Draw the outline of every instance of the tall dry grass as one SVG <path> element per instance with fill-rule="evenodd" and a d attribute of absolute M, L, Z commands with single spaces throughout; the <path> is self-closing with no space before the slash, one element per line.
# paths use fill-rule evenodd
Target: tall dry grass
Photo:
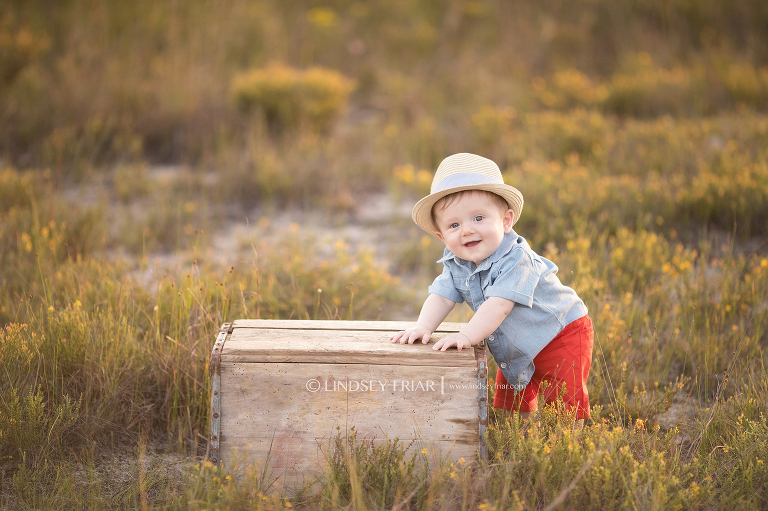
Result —
<path fill-rule="evenodd" d="M 766 344 L 768 271 L 765 243 L 768 205 L 768 116 L 768 45 L 761 33 L 767 16 L 761 2 L 675 1 L 658 4 L 547 1 L 507 4 L 488 1 L 386 2 L 102 2 L 32 0 L 0 5 L 0 487 L 0 505 L 11 508 L 255 508 L 564 509 L 574 507 L 707 509 L 764 507 L 768 477 Z M 173 471 L 152 449 L 199 457 L 205 449 L 209 386 L 206 360 L 220 323 L 240 317 L 374 319 L 414 315 L 442 248 L 404 218 L 387 219 L 395 234 L 373 253 L 354 251 L 341 239 L 330 245 L 298 225 L 275 237 L 242 241 L 224 266 L 211 253 L 217 229 L 247 216 L 264 227 L 285 208 L 301 209 L 332 224 L 347 222 L 372 191 L 406 203 L 428 192 L 433 168 L 446 154 L 468 150 L 492 157 L 527 199 L 517 230 L 560 267 L 560 277 L 586 300 L 596 324 L 596 345 L 589 385 L 595 412 L 582 430 L 573 431 L 567 415 L 543 408 L 534 425 L 493 413 L 488 436 L 490 463 L 453 463 L 396 443 L 381 445 L 364 438 L 338 438 L 324 477 L 294 493 L 272 491 L 264 464 L 226 472 L 203 463 Z M 171 266 L 153 263 L 157 255 L 177 254 Z M 459 310 L 451 319 L 467 320 L 468 310 Z"/>

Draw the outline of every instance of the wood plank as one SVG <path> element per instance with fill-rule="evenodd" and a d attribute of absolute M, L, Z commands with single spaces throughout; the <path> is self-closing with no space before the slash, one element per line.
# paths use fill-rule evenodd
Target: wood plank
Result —
<path fill-rule="evenodd" d="M 442 449 L 456 454 L 455 458 L 474 459 L 479 439 L 476 367 L 427 367 L 363 364 L 306 364 L 250 363 L 246 364 L 223 364 L 221 379 L 222 404 L 221 423 L 221 457 L 226 461 L 234 447 L 241 451 L 251 445 L 251 459 L 265 460 L 268 455 L 272 456 L 270 463 L 274 468 L 290 470 L 293 475 L 313 470 L 321 466 L 324 458 L 318 447 L 339 433 L 343 434 L 354 426 L 359 438 L 371 438 L 381 441 L 398 438 L 406 442 L 440 443 Z"/>
<path fill-rule="evenodd" d="M 441 366 L 466 366 L 474 364 L 476 355 L 474 349 L 457 350 L 453 348 L 444 352 L 432 350 L 433 342 L 448 335 L 447 333 L 435 333 L 427 346 L 419 342 L 412 345 L 392 343 L 389 338 L 389 331 L 362 331 L 330 330 L 298 331 L 287 329 L 269 329 L 241 328 L 234 331 L 222 349 L 222 362 L 230 363 L 241 362 L 285 362 L 310 363 L 319 361 L 333 363 L 422 365 Z"/>
<path fill-rule="evenodd" d="M 477 420 L 476 368 L 395 366 L 352 364 L 297 364 L 255 363 L 251 364 L 227 364 L 222 367 L 221 383 L 222 403 L 222 436 L 228 435 L 223 425 L 232 420 L 249 431 L 255 436 L 271 437 L 276 429 L 293 423 L 317 437 L 329 436 L 339 427 L 343 429 L 355 426 L 361 431 L 387 434 L 391 437 L 417 438 L 420 431 L 431 430 L 430 438 L 440 439 L 449 438 L 463 440 L 459 435 L 467 434 L 477 440 L 478 430 L 466 427 Z"/>
<path fill-rule="evenodd" d="M 233 328 L 254 328 L 304 330 L 342 330 L 398 332 L 413 326 L 416 322 L 390 321 L 356 321 L 334 320 L 279 320 L 257 319 L 241 319 L 233 322 Z M 458 332 L 465 323 L 445 322 L 438 327 L 437 332 Z"/>

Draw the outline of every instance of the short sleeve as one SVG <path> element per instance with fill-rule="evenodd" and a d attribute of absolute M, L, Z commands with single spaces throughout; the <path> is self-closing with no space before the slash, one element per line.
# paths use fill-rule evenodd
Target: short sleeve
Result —
<path fill-rule="evenodd" d="M 461 295 L 457 290 L 454 285 L 453 277 L 448 266 L 444 264 L 443 267 L 443 271 L 433 282 L 429 287 L 427 291 L 431 294 L 436 294 L 457 303 L 461 303 L 464 301 Z"/>
<path fill-rule="evenodd" d="M 510 300 L 527 307 L 532 307 L 534 291 L 539 281 L 540 275 L 536 268 L 532 259 L 525 251 L 513 249 L 503 258 L 491 267 L 490 284 L 483 293 L 487 297 L 495 296 Z"/>

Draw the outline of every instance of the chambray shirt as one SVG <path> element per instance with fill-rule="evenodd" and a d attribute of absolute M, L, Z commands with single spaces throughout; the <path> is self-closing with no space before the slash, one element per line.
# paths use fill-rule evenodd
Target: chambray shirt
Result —
<path fill-rule="evenodd" d="M 589 311 L 574 290 L 561 284 L 556 274 L 558 268 L 554 263 L 536 254 L 522 237 L 512 231 L 505 235 L 499 248 L 476 268 L 475 263 L 458 258 L 446 248 L 442 259 L 443 271 L 429 288 L 429 293 L 437 294 L 458 303 L 466 302 L 475 311 L 490 297 L 501 297 L 515 302 L 515 306 L 496 330 L 486 338 L 489 349 L 509 384 L 518 391 L 523 389 L 530 381 L 534 371 L 533 358 L 569 323 L 586 315 Z"/>

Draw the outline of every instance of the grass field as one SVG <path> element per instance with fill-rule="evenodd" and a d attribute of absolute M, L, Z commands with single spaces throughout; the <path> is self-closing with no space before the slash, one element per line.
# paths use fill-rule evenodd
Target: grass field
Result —
<path fill-rule="evenodd" d="M 761 1 L 671 0 L 665 2 L 440 0 L 166 1 L 9 0 L 0 7 L 0 508 L 17 509 L 622 509 L 768 509 L 768 36 L 768 11 Z M 488 434 L 489 463 L 454 463 L 396 442 L 382 445 L 363 438 L 339 438 L 325 476 L 295 493 L 275 491 L 261 466 L 244 466 L 226 473 L 204 462 L 209 407 L 208 356 L 220 324 L 238 318 L 414 320 L 443 248 L 413 225 L 408 210 L 429 188 L 433 171 L 443 157 L 463 150 L 491 157 L 526 200 L 516 231 L 560 268 L 559 277 L 582 296 L 596 325 L 596 343 L 589 385 L 593 414 L 582 430 L 572 430 L 568 415 L 544 407 L 532 425 L 492 410 Z M 464 307 L 448 319 L 465 321 L 471 312 Z"/>

